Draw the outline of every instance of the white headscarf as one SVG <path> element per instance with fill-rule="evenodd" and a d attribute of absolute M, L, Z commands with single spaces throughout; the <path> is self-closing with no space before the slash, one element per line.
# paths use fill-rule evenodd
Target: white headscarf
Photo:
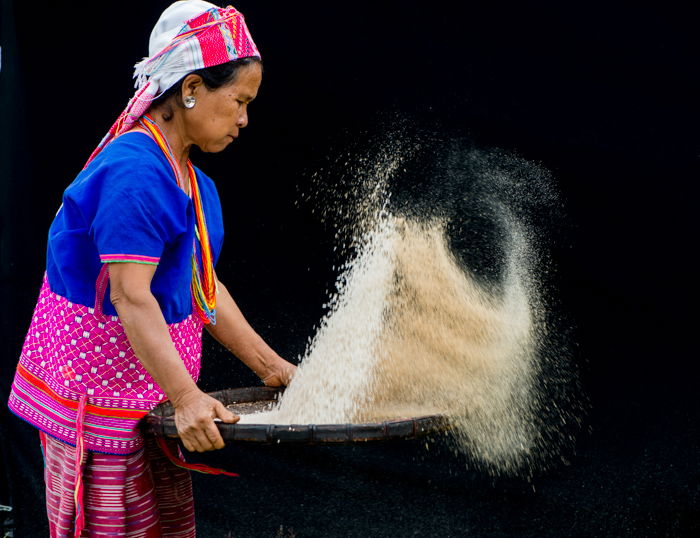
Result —
<path fill-rule="evenodd" d="M 135 87 L 140 88 L 145 84 L 146 66 L 152 58 L 170 44 L 181 31 L 188 21 L 211 9 L 218 9 L 218 6 L 203 0 L 181 0 L 175 2 L 165 9 L 156 23 L 150 35 L 149 44 L 149 57 L 145 57 L 142 61 L 135 65 L 134 77 L 137 81 Z M 157 93 L 163 93 L 184 76 L 191 71 L 184 60 L 183 56 L 187 49 L 183 47 L 170 54 L 166 66 L 162 66 L 157 72 L 151 75 L 148 79 L 157 89 Z"/>

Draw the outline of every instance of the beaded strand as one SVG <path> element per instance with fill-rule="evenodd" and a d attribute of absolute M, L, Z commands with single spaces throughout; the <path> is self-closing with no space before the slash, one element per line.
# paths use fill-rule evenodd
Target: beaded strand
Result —
<path fill-rule="evenodd" d="M 186 164 L 189 172 L 191 196 L 195 212 L 196 221 L 195 226 L 195 238 L 193 242 L 192 265 L 192 281 L 191 286 L 192 294 L 198 315 L 204 324 L 216 324 L 216 293 L 217 289 L 213 266 L 213 261 L 206 222 L 195 171 L 189 158 Z M 178 186 L 185 191 L 185 182 L 173 153 L 165 137 L 157 124 L 149 115 L 145 114 L 139 122 L 149 131 L 158 145 L 165 155 L 173 170 Z M 202 261 L 201 268 L 196 253 L 196 244 L 199 240 Z"/>

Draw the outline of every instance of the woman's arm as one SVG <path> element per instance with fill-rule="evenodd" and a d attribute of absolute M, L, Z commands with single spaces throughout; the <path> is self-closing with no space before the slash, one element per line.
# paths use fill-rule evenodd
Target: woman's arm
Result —
<path fill-rule="evenodd" d="M 254 331 L 241 312 L 225 286 L 218 280 L 218 290 L 216 310 L 216 325 L 207 325 L 207 329 L 214 338 L 228 349 L 257 374 L 267 386 L 287 385 L 295 373 L 296 367 L 281 357 Z"/>
<path fill-rule="evenodd" d="M 150 290 L 150 285 L 156 266 L 133 263 L 111 263 L 109 267 L 111 293 L 110 298 L 118 314 L 132 348 L 143 366 L 163 390 L 175 408 L 175 420 L 178 432 L 187 450 L 200 452 L 224 447 L 224 443 L 213 419 L 219 417 L 223 422 L 236 423 L 239 418 L 224 407 L 222 403 L 202 392 L 191 378 L 173 343 L 160 307 Z"/>

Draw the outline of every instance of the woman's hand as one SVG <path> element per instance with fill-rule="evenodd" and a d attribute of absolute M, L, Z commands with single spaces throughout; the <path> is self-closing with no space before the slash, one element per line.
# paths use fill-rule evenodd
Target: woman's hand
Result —
<path fill-rule="evenodd" d="M 277 358 L 268 368 L 265 374 L 261 375 L 261 379 L 266 386 L 274 387 L 278 387 L 282 385 L 288 386 L 298 367 L 281 358 Z"/>
<path fill-rule="evenodd" d="M 235 423 L 239 421 L 240 417 L 232 413 L 219 401 L 211 397 L 198 389 L 180 395 L 177 400 L 172 402 L 175 412 L 175 421 L 178 433 L 185 447 L 189 451 L 203 452 L 223 448 L 224 442 L 213 419 L 217 418 L 226 423 Z"/>

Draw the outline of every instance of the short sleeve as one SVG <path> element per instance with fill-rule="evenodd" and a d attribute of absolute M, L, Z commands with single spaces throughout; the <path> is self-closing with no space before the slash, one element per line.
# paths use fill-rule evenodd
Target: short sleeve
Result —
<path fill-rule="evenodd" d="M 172 178 L 166 177 L 160 171 L 149 166 L 127 165 L 123 162 L 113 164 L 104 183 L 99 196 L 91 229 L 92 236 L 102 263 L 128 262 L 157 265 L 167 244 L 186 230 L 186 195 L 181 191 Z"/>

